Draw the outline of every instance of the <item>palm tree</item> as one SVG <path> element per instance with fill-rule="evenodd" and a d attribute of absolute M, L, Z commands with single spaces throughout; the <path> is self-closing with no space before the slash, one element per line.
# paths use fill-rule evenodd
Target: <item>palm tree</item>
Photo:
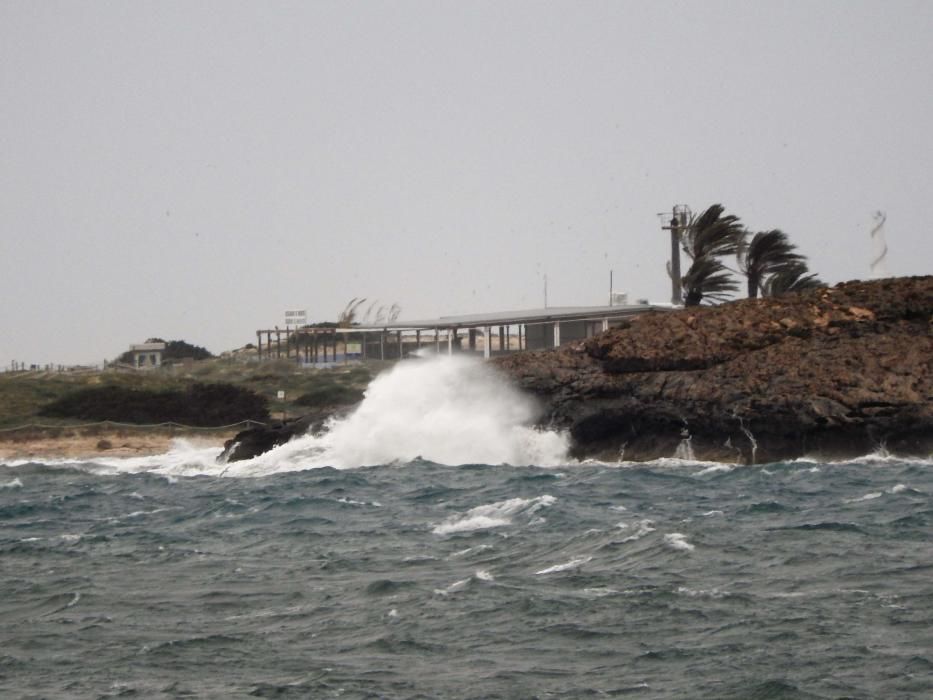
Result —
<path fill-rule="evenodd" d="M 731 275 L 730 271 L 717 259 L 713 257 L 705 257 L 694 260 L 687 272 L 683 277 L 684 301 L 685 306 L 697 306 L 704 300 L 718 302 L 725 301 L 731 293 L 737 291 L 738 285 Z"/>
<path fill-rule="evenodd" d="M 827 286 L 814 274 L 808 274 L 808 268 L 803 261 L 796 263 L 792 263 L 773 273 L 763 281 L 762 290 L 764 296 L 775 296 L 790 292 L 797 292 Z"/>
<path fill-rule="evenodd" d="M 786 234 L 778 229 L 756 233 L 749 243 L 741 242 L 737 252 L 740 269 L 747 279 L 748 298 L 757 298 L 766 275 L 773 275 L 793 266 L 804 264 L 805 258 L 795 252 L 796 247 L 790 242 Z"/>
<path fill-rule="evenodd" d="M 357 298 L 355 297 L 350 300 L 342 312 L 338 316 L 338 324 L 342 326 L 350 326 L 357 322 L 358 308 L 367 300 L 364 298 Z"/>
<path fill-rule="evenodd" d="M 736 255 L 746 233 L 738 217 L 731 215 L 723 216 L 724 208 L 721 204 L 714 204 L 698 216 L 693 218 L 681 235 L 681 241 L 684 252 L 693 260 L 683 279 L 684 301 L 686 306 L 699 305 L 703 298 L 720 301 L 726 299 L 729 293 L 737 290 L 738 286 L 729 276 L 728 268 L 718 260 L 719 257 Z"/>

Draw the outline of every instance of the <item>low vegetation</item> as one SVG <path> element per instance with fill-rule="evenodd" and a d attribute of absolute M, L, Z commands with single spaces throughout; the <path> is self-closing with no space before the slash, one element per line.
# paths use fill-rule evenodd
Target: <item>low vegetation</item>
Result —
<path fill-rule="evenodd" d="M 66 426 L 88 421 L 73 414 L 65 418 L 63 413 L 51 416 L 48 407 L 88 389 L 106 389 L 116 396 L 123 392 L 139 392 L 154 396 L 167 392 L 186 395 L 197 385 L 223 384 L 251 392 L 262 399 L 272 418 L 292 417 L 306 413 L 309 409 L 351 405 L 360 399 L 371 378 L 385 366 L 377 362 L 324 369 L 307 369 L 285 359 L 248 363 L 241 358 L 223 357 L 146 371 L 111 368 L 101 371 L 59 372 L 53 371 L 0 373 L 0 429 L 33 424 Z M 226 423 L 244 421 L 251 416 L 244 410 Z M 122 415 L 111 420 L 130 422 L 128 416 Z M 150 422 L 151 417 L 139 414 L 139 421 Z M 176 417 L 173 422 L 183 422 Z"/>
<path fill-rule="evenodd" d="M 217 427 L 247 420 L 264 421 L 270 419 L 266 398 L 246 388 L 220 383 L 211 384 L 195 383 L 183 389 L 146 390 L 112 385 L 79 389 L 45 405 L 39 411 L 39 416 L 90 421 L 110 421 L 141 424 L 172 422 L 199 427 Z"/>

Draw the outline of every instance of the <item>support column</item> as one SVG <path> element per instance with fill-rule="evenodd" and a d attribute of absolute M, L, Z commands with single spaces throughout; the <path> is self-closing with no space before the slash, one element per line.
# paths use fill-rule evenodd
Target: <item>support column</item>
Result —
<path fill-rule="evenodd" d="M 488 360 L 491 355 L 491 327 L 488 326 L 484 328 L 485 341 L 484 344 L 484 359 Z"/>
<path fill-rule="evenodd" d="M 403 359 L 403 349 L 402 332 L 397 330 L 397 341 L 398 347 L 399 359 Z"/>
<path fill-rule="evenodd" d="M 503 326 L 499 326 L 499 342 L 498 350 L 501 354 L 504 348 L 505 342 L 505 329 Z"/>
<path fill-rule="evenodd" d="M 440 342 L 439 329 L 435 327 L 434 332 L 435 350 L 438 355 L 440 354 Z"/>
<path fill-rule="evenodd" d="M 276 334 L 276 355 L 277 359 L 281 358 L 281 337 L 280 332 L 277 328 L 275 332 Z"/>
<path fill-rule="evenodd" d="M 602 321 L 602 331 L 604 332 L 608 330 L 609 326 L 609 319 L 607 318 L 603 318 Z"/>
<path fill-rule="evenodd" d="M 256 334 L 257 338 L 257 354 L 258 360 L 262 360 L 262 332 L 257 330 Z"/>
<path fill-rule="evenodd" d="M 448 354 L 450 357 L 453 353 L 453 329 L 449 328 L 447 330 L 447 336 Z"/>
<path fill-rule="evenodd" d="M 554 321 L 554 347 L 556 348 L 560 346 L 560 325 L 559 321 Z"/>
<path fill-rule="evenodd" d="M 419 329 L 417 330 L 416 331 L 416 349 L 420 350 L 421 348 L 421 330 Z"/>
<path fill-rule="evenodd" d="M 671 267 L 672 295 L 671 302 L 675 305 L 679 305 L 683 304 L 681 281 L 680 254 L 680 227 L 681 223 L 676 214 L 670 222 L 671 258 Z"/>
<path fill-rule="evenodd" d="M 380 359 L 384 361 L 385 359 L 385 332 L 384 330 L 380 332 Z"/>

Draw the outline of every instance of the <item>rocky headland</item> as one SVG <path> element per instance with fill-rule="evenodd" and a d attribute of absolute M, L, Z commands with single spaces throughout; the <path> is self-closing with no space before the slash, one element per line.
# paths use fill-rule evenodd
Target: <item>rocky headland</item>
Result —
<path fill-rule="evenodd" d="M 569 430 L 575 457 L 642 460 L 692 453 L 698 459 L 753 463 L 813 456 L 824 458 L 856 457 L 882 448 L 894 454 L 929 456 L 933 450 L 933 276 L 847 283 L 803 293 L 643 315 L 597 336 L 555 350 L 519 353 L 496 359 L 497 366 L 542 402 L 542 425 Z"/>

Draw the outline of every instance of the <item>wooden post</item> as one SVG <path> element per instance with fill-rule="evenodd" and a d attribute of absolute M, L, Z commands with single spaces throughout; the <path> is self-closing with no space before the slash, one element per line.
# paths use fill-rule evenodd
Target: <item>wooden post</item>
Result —
<path fill-rule="evenodd" d="M 398 345 L 399 359 L 403 359 L 403 349 L 402 332 L 397 330 L 397 341 Z"/>
<path fill-rule="evenodd" d="M 505 343 L 505 329 L 502 325 L 499 328 L 499 339 L 498 352 L 502 353 Z"/>
<path fill-rule="evenodd" d="M 258 360 L 262 361 L 262 332 L 259 330 L 256 331 L 257 341 L 257 354 Z"/>
<path fill-rule="evenodd" d="M 380 332 L 380 359 L 384 361 L 385 359 L 385 330 Z"/>

